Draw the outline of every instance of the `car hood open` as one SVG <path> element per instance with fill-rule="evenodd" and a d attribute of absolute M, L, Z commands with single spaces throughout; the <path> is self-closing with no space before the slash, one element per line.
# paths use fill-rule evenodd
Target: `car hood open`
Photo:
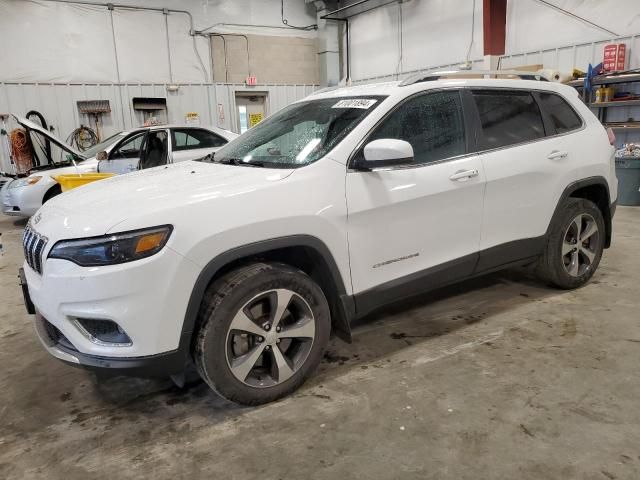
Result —
<path fill-rule="evenodd" d="M 94 182 L 72 190 L 47 202 L 34 217 L 34 228 L 45 235 L 57 238 L 77 238 L 101 235 L 117 229 L 117 225 L 132 217 L 167 218 L 161 222 L 170 223 L 177 211 L 183 211 L 183 206 L 211 200 L 218 197 L 242 196 L 264 188 L 290 175 L 294 169 L 274 169 L 227 165 L 194 161 L 185 162 L 149 169 Z"/>
<path fill-rule="evenodd" d="M 42 135 L 55 144 L 60 148 L 69 153 L 73 155 L 82 159 L 86 159 L 86 156 L 67 144 L 47 130 L 41 126 L 36 124 L 25 118 L 16 116 L 12 114 L 16 122 L 24 128 L 30 130 L 34 131 Z"/>

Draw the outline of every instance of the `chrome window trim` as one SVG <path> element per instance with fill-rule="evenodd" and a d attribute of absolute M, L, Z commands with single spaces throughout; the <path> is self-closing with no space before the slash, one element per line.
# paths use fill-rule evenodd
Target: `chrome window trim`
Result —
<path fill-rule="evenodd" d="M 347 168 L 347 173 L 365 173 L 396 170 L 406 170 L 427 167 L 455 161 L 476 156 L 478 156 L 478 152 L 472 152 L 456 156 L 444 158 L 439 160 L 427 163 L 408 164 L 388 167 L 375 167 L 369 170 L 365 170 L 355 169 L 351 167 Z"/>
<path fill-rule="evenodd" d="M 580 128 L 571 130 L 565 133 L 550 135 L 546 135 L 542 137 L 531 140 L 483 150 L 477 150 L 477 154 L 491 153 L 492 152 L 529 144 L 567 135 L 575 133 L 584 130 L 586 127 L 586 122 L 580 113 L 561 95 L 553 91 L 542 89 L 529 89 L 502 87 L 492 87 L 485 90 L 508 90 L 512 91 L 514 90 L 532 93 L 533 92 L 554 94 L 560 96 L 572 109 L 581 120 L 581 124 Z M 543 115 L 543 108 L 534 96 L 534 99 L 540 111 L 541 115 Z M 479 87 L 466 87 L 470 90 Z M 543 127 L 544 125 L 544 115 L 543 117 Z"/>
<path fill-rule="evenodd" d="M 417 96 L 428 93 L 433 92 L 452 90 L 462 91 L 462 90 L 483 89 L 481 86 L 452 86 L 450 87 L 427 88 L 406 97 L 391 110 L 389 111 L 366 133 L 350 155 L 348 161 L 347 173 L 368 173 L 372 171 L 383 171 L 402 170 L 426 167 L 482 154 L 491 153 L 502 150 L 534 143 L 568 135 L 580 132 L 586 129 L 586 122 L 581 114 L 575 109 L 573 105 L 560 94 L 551 90 L 536 88 L 517 88 L 500 86 L 496 87 L 485 88 L 485 90 L 501 90 L 544 93 L 557 95 L 564 100 L 581 120 L 581 127 L 560 134 L 548 135 L 531 140 L 488 149 L 471 152 L 461 155 L 450 157 L 427 163 L 399 165 L 392 167 L 387 167 L 373 168 L 369 171 L 357 169 L 352 167 L 353 159 L 356 154 L 364 145 L 366 141 L 373 131 L 392 113 L 405 102 Z M 543 108 L 539 103 L 535 96 L 534 99 L 542 115 Z"/>
<path fill-rule="evenodd" d="M 581 128 L 572 130 L 571 131 L 560 134 L 551 135 L 532 140 L 517 143 L 485 150 L 479 150 L 475 153 L 480 154 L 491 153 L 493 152 L 511 148 L 521 146 L 527 145 L 543 141 L 576 133 L 581 131 L 586 128 L 584 122 Z"/>

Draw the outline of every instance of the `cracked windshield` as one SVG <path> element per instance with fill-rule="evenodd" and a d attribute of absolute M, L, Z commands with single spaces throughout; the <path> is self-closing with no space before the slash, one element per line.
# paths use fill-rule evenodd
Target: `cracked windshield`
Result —
<path fill-rule="evenodd" d="M 314 162 L 326 154 L 336 145 L 372 111 L 376 108 L 385 97 L 381 96 L 349 97 L 322 99 L 297 103 L 286 108 L 263 121 L 215 154 L 213 162 L 238 165 L 259 166 L 273 168 L 293 168 Z"/>

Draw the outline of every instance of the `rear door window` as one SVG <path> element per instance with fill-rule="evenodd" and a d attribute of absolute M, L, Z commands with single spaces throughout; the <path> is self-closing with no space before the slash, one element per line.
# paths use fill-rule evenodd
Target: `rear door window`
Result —
<path fill-rule="evenodd" d="M 568 103 L 568 102 L 559 95 L 551 93 L 540 92 L 539 96 L 542 107 L 551 123 L 551 128 L 555 129 L 547 134 L 551 135 L 556 134 L 562 134 L 582 127 L 582 119 Z"/>
<path fill-rule="evenodd" d="M 535 100 L 530 92 L 513 90 L 472 90 L 472 96 L 478 109 L 481 125 L 481 130 L 478 140 L 479 148 L 483 150 L 503 147 L 534 140 L 545 136 L 545 132 L 541 112 Z"/>

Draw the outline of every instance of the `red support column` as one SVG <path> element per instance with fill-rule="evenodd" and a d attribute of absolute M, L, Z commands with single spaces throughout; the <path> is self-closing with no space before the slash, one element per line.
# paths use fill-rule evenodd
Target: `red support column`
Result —
<path fill-rule="evenodd" d="M 506 17 L 506 10 L 507 0 L 483 0 L 483 27 L 484 49 L 484 55 L 503 55 L 505 51 Z"/>

